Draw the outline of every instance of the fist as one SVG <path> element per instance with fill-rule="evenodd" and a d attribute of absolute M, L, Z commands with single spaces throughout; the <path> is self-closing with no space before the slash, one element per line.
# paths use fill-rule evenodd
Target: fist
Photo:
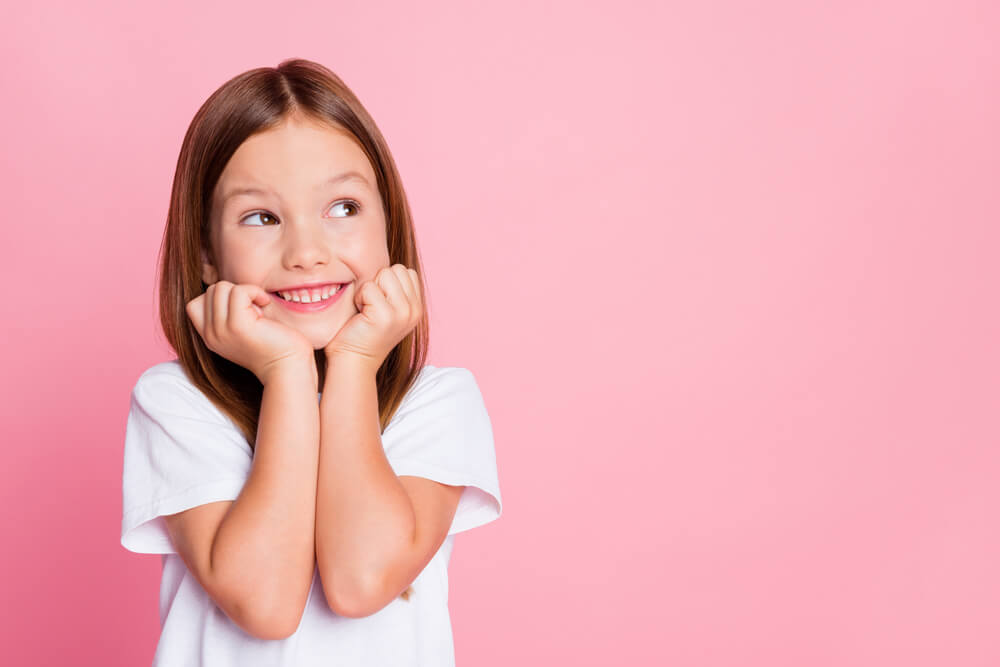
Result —
<path fill-rule="evenodd" d="M 260 287 L 252 284 L 234 284 L 228 281 L 218 281 L 207 288 L 206 292 L 187 303 L 186 312 L 207 347 L 221 356 L 251 371 L 264 384 L 272 371 L 285 364 L 306 361 L 314 363 L 312 344 L 301 333 L 264 315 L 263 308 L 270 304 L 272 296 Z"/>
<path fill-rule="evenodd" d="M 401 264 L 396 264 L 379 270 L 374 279 L 360 284 L 354 295 L 354 304 L 358 311 L 341 329 L 324 349 L 328 359 L 349 355 L 361 357 L 377 370 L 391 350 L 418 324 L 424 313 L 420 279 L 416 271 Z"/>

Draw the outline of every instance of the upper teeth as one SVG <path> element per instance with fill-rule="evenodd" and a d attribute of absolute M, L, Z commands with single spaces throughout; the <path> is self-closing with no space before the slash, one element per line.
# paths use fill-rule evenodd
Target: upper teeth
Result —
<path fill-rule="evenodd" d="M 324 300 L 337 293 L 342 285 L 327 286 L 319 289 L 308 290 L 279 291 L 280 296 L 285 299 L 290 301 L 306 303 L 318 302 Z"/>

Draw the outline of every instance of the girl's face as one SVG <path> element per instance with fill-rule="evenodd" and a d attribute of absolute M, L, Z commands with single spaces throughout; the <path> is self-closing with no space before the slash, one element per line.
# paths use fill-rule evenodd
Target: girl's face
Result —
<path fill-rule="evenodd" d="M 204 258 L 202 279 L 207 285 L 223 279 L 236 284 L 252 283 L 271 293 L 272 301 L 262 308 L 263 315 L 301 331 L 317 350 L 325 347 L 358 310 L 354 304 L 355 291 L 365 280 L 373 280 L 379 270 L 390 265 L 386 236 L 386 222 L 373 170 L 366 156 L 349 133 L 306 119 L 290 116 L 279 126 L 249 137 L 231 156 L 213 192 L 209 232 L 216 263 Z M 324 308 L 296 303 L 287 305 L 276 292 L 302 285 L 324 285 L 333 283 L 347 283 Z"/>

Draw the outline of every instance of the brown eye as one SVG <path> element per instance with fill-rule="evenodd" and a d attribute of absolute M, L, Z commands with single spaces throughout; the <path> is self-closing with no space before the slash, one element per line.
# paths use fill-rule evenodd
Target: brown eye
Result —
<path fill-rule="evenodd" d="M 335 217 L 352 217 L 358 214 L 360 207 L 357 203 L 351 200 L 343 200 L 338 202 L 330 209 L 331 211 L 337 209 L 337 207 L 346 207 L 354 211 L 348 215 L 340 216 Z"/>
<path fill-rule="evenodd" d="M 271 224 L 277 219 L 269 213 L 262 211 L 258 211 L 248 215 L 241 220 L 241 224 L 245 224 L 248 226 L 263 226 Z M 259 224 L 247 223 L 246 221 L 251 219 L 255 216 L 259 216 L 262 222 Z"/>

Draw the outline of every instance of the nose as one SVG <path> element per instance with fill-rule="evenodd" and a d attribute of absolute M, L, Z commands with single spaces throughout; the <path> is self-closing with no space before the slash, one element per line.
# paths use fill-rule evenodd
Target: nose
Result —
<path fill-rule="evenodd" d="M 283 263 L 286 269 L 293 270 L 308 270 L 317 265 L 322 265 L 329 262 L 329 251 L 320 221 L 314 222 L 296 221 L 286 224 L 284 231 Z"/>

